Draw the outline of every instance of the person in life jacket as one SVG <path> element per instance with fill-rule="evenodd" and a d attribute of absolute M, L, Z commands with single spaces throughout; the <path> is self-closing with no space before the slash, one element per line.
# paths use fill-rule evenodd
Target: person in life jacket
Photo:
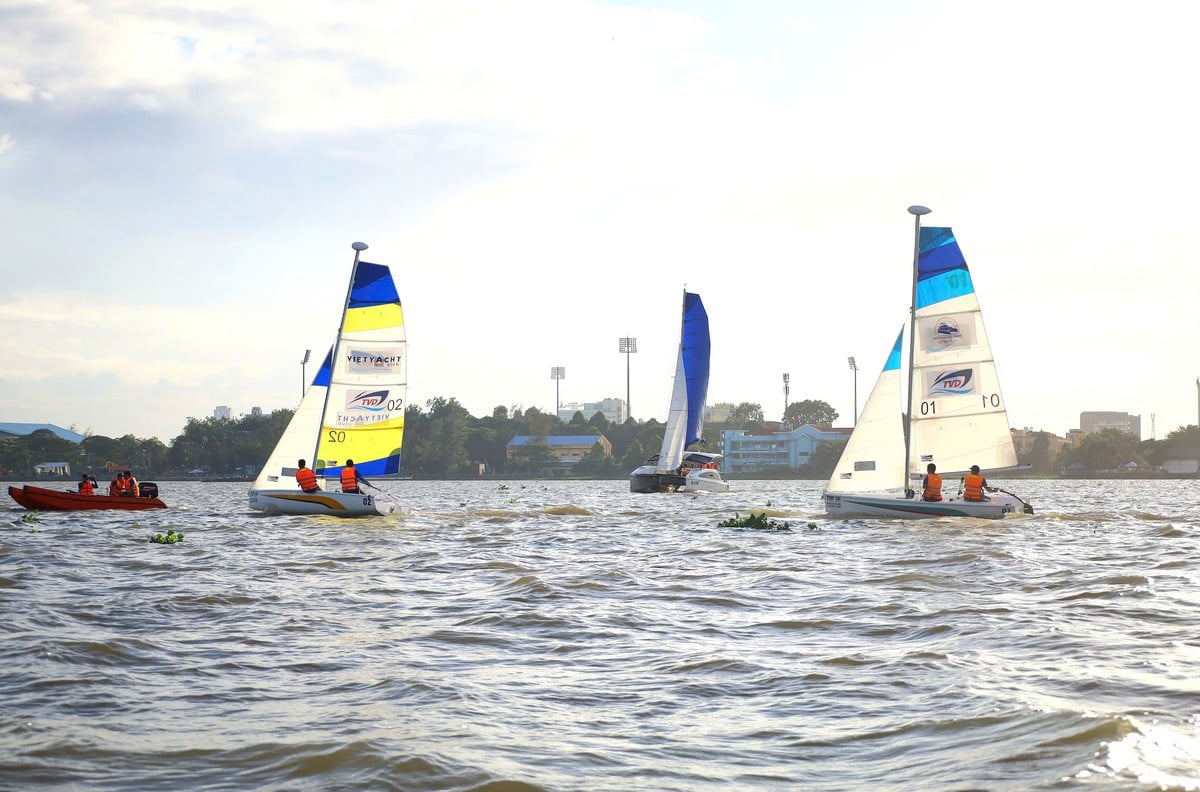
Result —
<path fill-rule="evenodd" d="M 95 491 L 95 483 L 87 474 L 83 474 L 80 482 L 78 486 L 78 493 L 84 495 L 94 495 Z"/>
<path fill-rule="evenodd" d="M 925 501 L 942 501 L 942 477 L 936 473 L 936 465 L 932 462 L 927 465 L 927 472 L 923 479 L 923 492 L 922 499 Z"/>
<path fill-rule="evenodd" d="M 314 471 L 306 467 L 306 462 L 303 458 L 298 461 L 298 469 L 295 475 L 297 481 L 302 491 L 311 493 L 319 491 L 319 489 Z"/>
<path fill-rule="evenodd" d="M 969 501 L 983 501 L 988 500 L 984 493 L 985 489 L 989 489 L 986 480 L 980 473 L 980 468 L 976 465 L 972 465 L 970 472 L 963 480 L 963 499 Z"/>
<path fill-rule="evenodd" d="M 341 488 L 343 493 L 360 493 L 361 491 L 358 486 L 359 481 L 370 487 L 370 483 L 360 474 L 359 474 L 354 466 L 354 461 L 348 458 L 341 471 L 340 477 L 341 481 Z"/>
<path fill-rule="evenodd" d="M 108 495 L 112 496 L 118 496 L 121 494 L 123 487 L 123 474 L 117 473 L 113 480 L 110 482 Z"/>
<path fill-rule="evenodd" d="M 135 477 L 133 477 L 130 471 L 126 470 L 124 473 L 124 480 L 122 494 L 128 496 L 136 498 L 140 496 L 140 487 Z"/>

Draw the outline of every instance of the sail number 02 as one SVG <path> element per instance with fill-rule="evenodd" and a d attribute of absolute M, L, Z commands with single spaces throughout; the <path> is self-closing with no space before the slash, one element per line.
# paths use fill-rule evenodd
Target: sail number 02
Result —
<path fill-rule="evenodd" d="M 1001 401 L 998 393 L 981 395 L 982 405 L 985 408 L 996 408 L 1000 407 Z M 928 401 L 922 401 L 920 405 L 920 412 L 922 416 L 936 415 L 936 401 L 930 400 Z"/>

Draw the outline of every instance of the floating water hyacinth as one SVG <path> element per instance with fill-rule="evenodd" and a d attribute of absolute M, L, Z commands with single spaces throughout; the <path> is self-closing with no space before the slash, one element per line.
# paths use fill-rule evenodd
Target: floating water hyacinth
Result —
<path fill-rule="evenodd" d="M 719 522 L 718 527 L 729 527 L 748 528 L 758 530 L 791 530 L 790 524 L 773 519 L 767 517 L 765 512 L 757 515 L 752 512 L 749 516 L 743 518 L 735 512 L 735 517 Z"/>
<path fill-rule="evenodd" d="M 170 530 L 165 534 L 161 533 L 150 535 L 147 540 L 152 543 L 167 544 L 171 544 L 183 541 L 184 537 L 183 533 Z"/>

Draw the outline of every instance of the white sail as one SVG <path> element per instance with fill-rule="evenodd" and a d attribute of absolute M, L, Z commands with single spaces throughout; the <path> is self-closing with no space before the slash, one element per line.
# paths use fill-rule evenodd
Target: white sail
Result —
<path fill-rule="evenodd" d="M 298 459 L 305 459 L 308 466 L 315 468 L 315 461 L 312 457 L 315 449 L 315 439 L 321 427 L 322 411 L 326 399 L 327 385 L 316 383 L 328 383 L 331 352 L 325 359 L 305 393 L 293 416 L 254 482 L 253 489 L 258 490 L 296 486 L 295 477 Z"/>
<path fill-rule="evenodd" d="M 827 492 L 858 492 L 899 488 L 904 487 L 903 440 L 900 365 L 903 331 L 902 329 L 863 408 L 826 489 Z"/>
<path fill-rule="evenodd" d="M 683 351 L 681 346 L 677 359 L 677 364 L 674 376 L 672 393 L 664 435 L 658 458 L 659 469 L 672 471 L 678 469 L 682 461 L 686 442 L 688 407 L 687 385 L 684 367 Z"/>

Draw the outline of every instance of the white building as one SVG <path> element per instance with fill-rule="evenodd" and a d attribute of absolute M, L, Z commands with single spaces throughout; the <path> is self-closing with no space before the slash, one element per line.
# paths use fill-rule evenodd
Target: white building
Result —
<path fill-rule="evenodd" d="M 568 422 L 573 418 L 576 412 L 581 412 L 585 420 L 589 420 L 599 411 L 610 423 L 623 424 L 628 417 L 628 409 L 624 400 L 617 398 L 607 398 L 598 402 L 582 403 L 573 402 L 560 405 L 557 411 L 557 416 L 561 421 Z"/>
<path fill-rule="evenodd" d="M 222 405 L 214 408 L 213 417 L 218 420 L 222 419 L 227 420 L 231 419 L 231 409 L 227 406 Z"/>

